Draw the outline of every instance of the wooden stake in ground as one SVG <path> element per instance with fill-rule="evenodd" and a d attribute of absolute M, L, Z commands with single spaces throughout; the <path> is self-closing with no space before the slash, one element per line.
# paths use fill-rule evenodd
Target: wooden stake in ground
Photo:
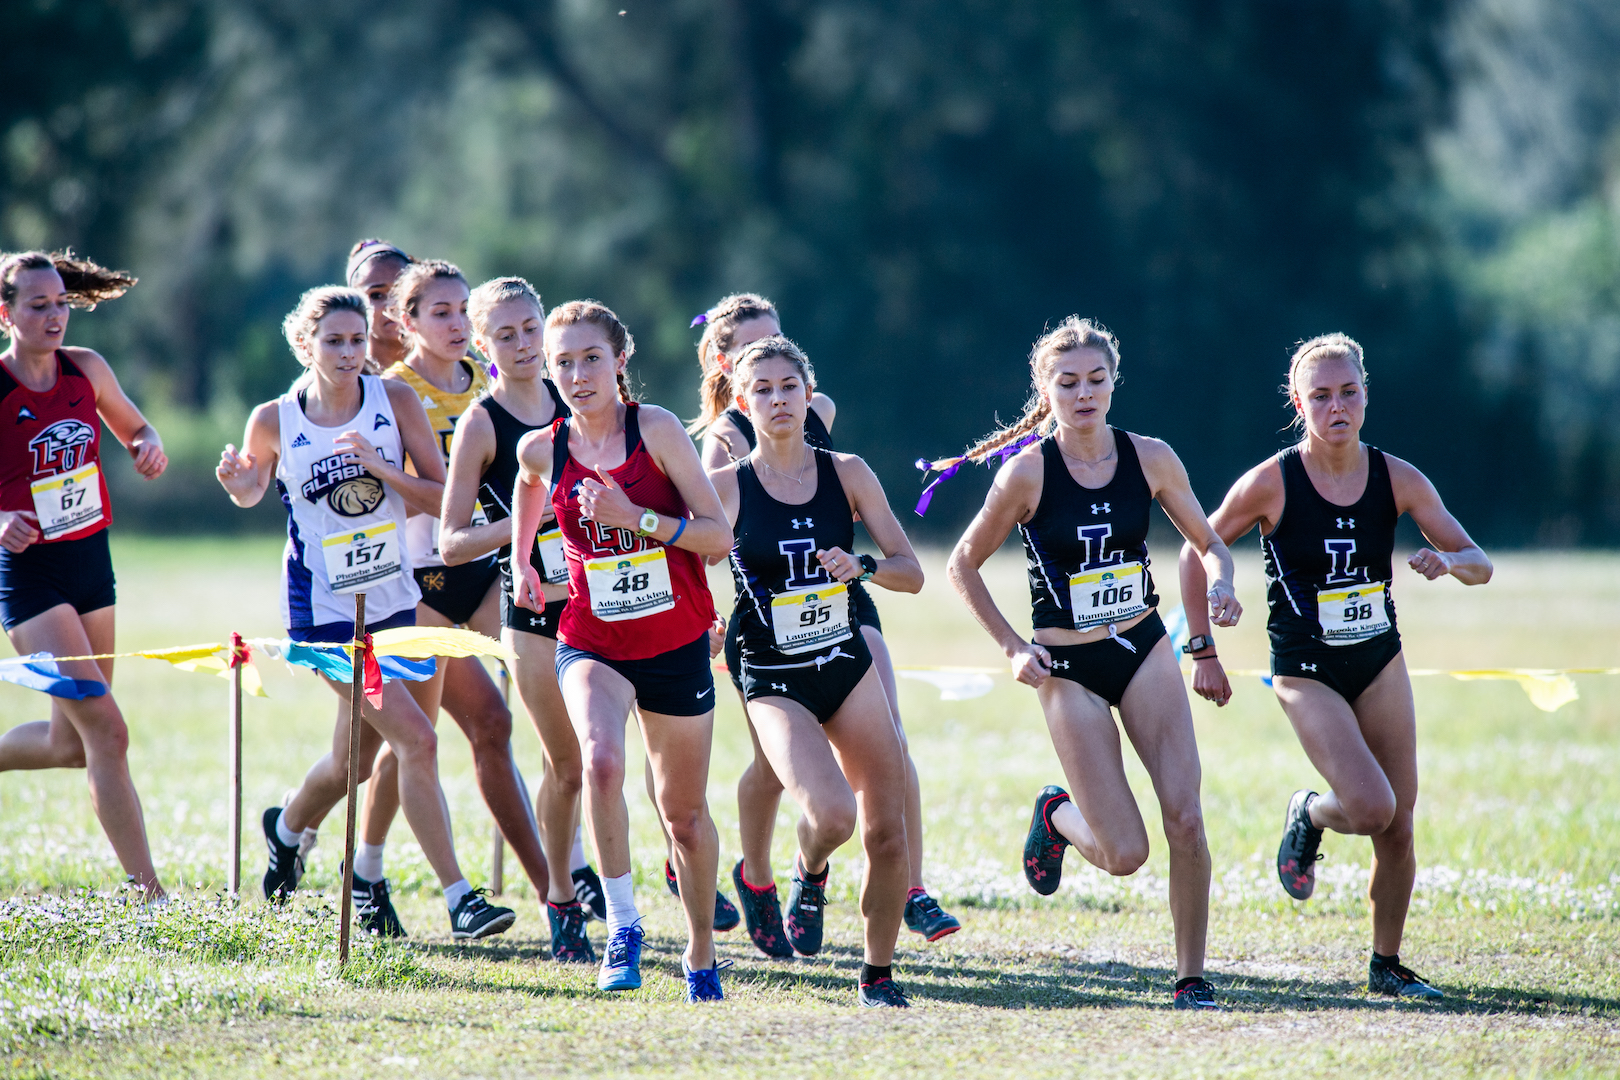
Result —
<path fill-rule="evenodd" d="M 230 639 L 230 664 L 231 676 L 228 703 L 228 742 L 229 768 L 228 797 L 229 835 L 228 894 L 234 901 L 240 897 L 242 811 L 242 744 L 243 668 L 246 662 L 245 649 L 240 633 L 232 632 Z"/>
<path fill-rule="evenodd" d="M 357 792 L 359 780 L 361 731 L 364 686 L 365 593 L 355 593 L 355 620 L 353 638 L 347 792 L 345 853 L 343 863 L 339 957 L 340 967 L 348 962 L 352 911 L 352 892 L 356 846 Z"/>
<path fill-rule="evenodd" d="M 493 823 L 493 840 L 490 881 L 492 894 L 496 896 L 502 895 L 504 887 L 504 862 L 505 842 L 498 823 Z M 500 677 L 503 701 L 510 706 L 510 673 L 502 661 Z"/>

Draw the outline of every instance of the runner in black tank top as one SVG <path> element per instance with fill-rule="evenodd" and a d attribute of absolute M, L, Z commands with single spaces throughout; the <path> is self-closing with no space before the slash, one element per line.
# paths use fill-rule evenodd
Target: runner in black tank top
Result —
<path fill-rule="evenodd" d="M 1289 802 L 1276 867 L 1285 892 L 1299 901 L 1312 895 L 1322 830 L 1371 836 L 1375 855 L 1369 892 L 1373 910 L 1373 955 L 1369 964 L 1369 990 L 1398 997 L 1441 997 L 1398 960 L 1416 866 L 1412 835 L 1417 785 L 1415 714 L 1391 597 L 1394 533 L 1399 514 L 1409 513 L 1432 545 L 1408 557 L 1407 564 L 1430 581 L 1447 573 L 1470 585 L 1490 580 L 1492 564 L 1445 508 L 1434 488 L 1416 468 L 1359 441 L 1366 408 L 1366 379 L 1360 345 L 1342 334 L 1331 334 L 1303 343 L 1291 361 L 1287 388 L 1303 428 L 1302 442 L 1250 470 L 1235 484 L 1211 522 L 1229 544 L 1259 525 L 1269 587 L 1273 688 L 1318 772 L 1330 783 L 1327 795 L 1300 789 Z M 1232 691 L 1208 637 L 1204 613 L 1188 610 L 1195 657 L 1194 690 L 1223 705 Z M 1204 571 L 1182 554 L 1183 592 L 1202 588 Z"/>
<path fill-rule="evenodd" d="M 507 666 L 546 755 L 534 807 L 547 875 L 544 900 L 550 926 L 553 958 L 565 962 L 594 962 L 595 955 L 584 928 L 592 913 L 580 900 L 601 902 L 602 888 L 596 872 L 576 857 L 582 761 L 579 744 L 558 686 L 554 660 L 556 628 L 565 590 L 562 586 L 542 613 L 512 604 L 510 573 L 511 509 L 518 470 L 517 443 L 526 434 L 569 412 L 553 385 L 543 376 L 544 360 L 541 351 L 542 314 L 538 294 L 521 278 L 501 278 L 479 285 L 469 297 L 468 313 L 477 349 L 495 364 L 495 380 L 459 420 L 452 446 L 441 521 L 440 550 L 447 565 L 478 558 L 499 550 L 502 573 L 501 638 L 517 657 Z M 474 502 L 482 507 L 487 522 L 473 525 Z"/>
<path fill-rule="evenodd" d="M 1055 784 L 1039 791 L 1024 847 L 1025 879 L 1038 894 L 1049 895 L 1058 887 L 1065 849 L 1072 843 L 1090 863 L 1116 876 L 1134 873 L 1148 857 L 1148 836 L 1128 781 L 1111 709 L 1115 708 L 1154 785 L 1170 852 L 1170 903 L 1176 942 L 1178 976 L 1172 1000 L 1177 1008 L 1213 1008 L 1213 990 L 1203 977 L 1210 866 L 1199 801 L 1200 767 L 1187 694 L 1156 605 L 1146 546 L 1149 504 L 1156 500 L 1218 578 L 1207 599 L 1222 623 L 1234 622 L 1240 611 L 1232 594 L 1230 554 L 1205 520 L 1180 461 L 1166 444 L 1106 425 L 1120 353 L 1114 337 L 1090 321 L 1071 316 L 1035 344 L 1030 359 L 1036 396 L 1020 420 L 968 450 L 966 457 L 980 461 L 1005 448 L 1025 447 L 1002 466 L 984 506 L 951 554 L 949 575 L 972 612 L 1009 657 L 1017 680 L 1035 687 L 1072 794 Z M 1026 640 L 999 611 L 979 570 L 1017 525 L 1022 529 L 1029 565 L 1033 641 Z M 1029 446 L 1030 437 L 1049 430 L 1050 435 Z"/>
<path fill-rule="evenodd" d="M 855 831 L 857 801 L 861 809 L 867 872 L 860 902 L 866 917 L 865 957 L 858 997 L 863 1005 L 904 1007 L 907 1001 L 892 979 L 893 951 L 907 900 L 905 758 L 894 718 L 845 588 L 850 581 L 865 577 L 882 587 L 916 592 L 922 585 L 922 570 L 875 477 L 861 459 L 810 448 L 803 433 L 813 375 L 801 350 L 785 338 L 775 334 L 744 347 L 736 362 L 737 384 L 758 429 L 759 444 L 747 458 L 712 474 L 736 539 L 731 554 L 742 640 L 742 676 L 747 712 L 766 767 L 785 784 L 804 813 L 784 932 L 792 950 L 811 956 L 821 951 L 829 856 Z M 746 879 L 741 861 L 733 871 L 753 932 L 776 929 L 758 924 L 760 912 L 776 913 L 775 884 L 760 888 Z M 857 515 L 885 557 L 851 554 Z"/>

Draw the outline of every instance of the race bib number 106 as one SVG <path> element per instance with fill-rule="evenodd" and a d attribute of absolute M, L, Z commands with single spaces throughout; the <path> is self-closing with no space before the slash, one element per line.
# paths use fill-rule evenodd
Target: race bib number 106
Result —
<path fill-rule="evenodd" d="M 1107 624 L 1123 622 L 1146 612 L 1144 566 L 1142 562 L 1130 562 L 1078 573 L 1071 576 L 1069 583 L 1075 630 L 1083 630 Z"/>

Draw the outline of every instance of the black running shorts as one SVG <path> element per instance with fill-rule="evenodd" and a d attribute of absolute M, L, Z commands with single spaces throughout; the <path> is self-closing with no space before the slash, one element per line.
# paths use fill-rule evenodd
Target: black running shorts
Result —
<path fill-rule="evenodd" d="M 1111 637 L 1081 644 L 1043 646 L 1052 657 L 1052 676 L 1078 683 L 1104 699 L 1111 707 L 1118 707 L 1130 683 L 1156 643 L 1167 634 L 1158 612 L 1153 610 L 1137 624 L 1118 636 L 1136 647 L 1133 653 Z"/>
<path fill-rule="evenodd" d="M 500 599 L 501 626 L 522 632 L 534 634 L 555 640 L 557 636 L 560 616 L 567 602 L 564 598 L 546 603 L 542 612 L 536 612 L 516 604 L 509 593 L 503 588 Z"/>
<path fill-rule="evenodd" d="M 463 625 L 469 621 L 487 596 L 490 587 L 500 575 L 498 560 L 490 558 L 454 566 L 445 565 L 416 568 L 414 576 L 420 590 L 422 602 L 446 618 L 454 625 Z"/>
<path fill-rule="evenodd" d="M 848 640 L 815 656 L 808 656 L 790 665 L 753 665 L 745 659 L 742 664 L 742 690 L 746 702 L 768 697 L 785 697 L 802 705 L 822 724 L 828 723 L 872 666 L 873 660 L 863 635 L 857 632 Z"/>
<path fill-rule="evenodd" d="M 1350 645 L 1330 646 L 1315 638 L 1290 638 L 1272 641 L 1271 670 L 1273 675 L 1306 678 L 1321 683 L 1338 693 L 1347 703 L 1353 703 L 1401 651 L 1402 645 L 1398 630 L 1392 629 L 1374 638 Z"/>
<path fill-rule="evenodd" d="M 116 604 L 115 580 L 110 553 L 107 528 L 81 539 L 31 544 L 21 554 L 0 548 L 0 623 L 7 632 L 58 605 L 70 604 L 80 615 Z"/>
<path fill-rule="evenodd" d="M 864 583 L 852 582 L 849 587 L 852 620 L 861 627 L 870 627 L 882 634 L 881 621 L 877 607 Z M 734 614 L 727 626 L 724 642 L 724 656 L 730 678 L 739 693 L 743 693 L 741 648 L 738 633 L 738 622 Z"/>
<path fill-rule="evenodd" d="M 674 716 L 696 716 L 711 712 L 715 705 L 713 673 L 710 664 L 708 635 L 707 631 L 691 643 L 652 657 L 636 660 L 615 660 L 558 642 L 556 650 L 556 669 L 560 681 L 570 666 L 584 660 L 596 661 L 611 668 L 630 682 L 634 689 L 638 708 L 643 711 Z"/>

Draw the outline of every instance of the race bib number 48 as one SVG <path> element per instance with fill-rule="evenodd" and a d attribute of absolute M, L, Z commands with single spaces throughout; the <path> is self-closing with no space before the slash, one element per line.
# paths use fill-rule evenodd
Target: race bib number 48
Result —
<path fill-rule="evenodd" d="M 322 541 L 325 567 L 332 592 L 336 594 L 349 594 L 403 574 L 403 564 L 399 533 L 394 523 L 390 521 L 365 528 L 327 535 Z"/>
<path fill-rule="evenodd" d="M 1126 621 L 1146 612 L 1144 563 L 1130 562 L 1082 572 L 1072 575 L 1069 582 L 1075 629 L 1080 630 Z"/>
<path fill-rule="evenodd" d="M 36 514 L 43 539 L 52 540 L 95 523 L 103 517 L 99 469 L 97 463 L 90 463 L 70 472 L 35 481 L 30 486 Z"/>
<path fill-rule="evenodd" d="M 1370 639 L 1390 629 L 1391 623 L 1388 612 L 1386 582 L 1376 582 L 1322 591 L 1317 593 L 1318 617 L 1324 642 L 1329 645 L 1347 645 Z"/>
<path fill-rule="evenodd" d="M 850 639 L 851 631 L 848 610 L 848 590 L 844 583 L 834 583 L 789 591 L 772 595 L 772 619 L 775 644 L 780 653 L 791 655 L 807 652 Z"/>
<path fill-rule="evenodd" d="M 599 619 L 608 622 L 636 619 L 673 609 L 676 604 L 664 547 L 627 555 L 610 555 L 585 562 L 586 581 L 592 612 Z"/>

